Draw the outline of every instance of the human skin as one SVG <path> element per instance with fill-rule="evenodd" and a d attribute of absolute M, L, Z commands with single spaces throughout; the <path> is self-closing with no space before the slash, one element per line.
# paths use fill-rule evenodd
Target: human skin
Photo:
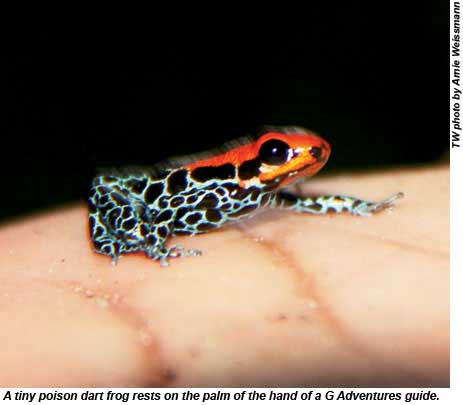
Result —
<path fill-rule="evenodd" d="M 202 249 L 202 256 L 172 259 L 167 269 L 141 254 L 124 255 L 114 267 L 109 258 L 92 252 L 88 235 L 86 207 L 82 204 L 51 210 L 46 213 L 3 224 L 0 232 L 0 386 L 78 386 L 184 386 L 249 386 L 312 387 L 355 386 L 446 387 L 449 383 L 449 166 L 435 166 L 356 175 L 316 178 L 300 185 L 301 192 L 351 195 L 373 200 L 381 200 L 399 191 L 405 192 L 405 198 L 396 201 L 395 209 L 366 218 L 344 214 L 320 216 L 286 212 L 265 212 L 253 219 L 202 235 L 175 238 L 173 242 L 187 248 Z"/>

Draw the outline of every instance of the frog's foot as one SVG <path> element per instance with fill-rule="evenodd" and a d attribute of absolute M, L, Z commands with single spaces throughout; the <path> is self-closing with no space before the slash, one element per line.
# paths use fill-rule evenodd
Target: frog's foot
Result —
<path fill-rule="evenodd" d="M 370 202 L 362 200 L 356 200 L 358 201 L 351 206 L 353 207 L 352 212 L 355 215 L 366 216 L 370 216 L 374 213 L 381 211 L 385 209 L 393 209 L 393 205 L 394 201 L 405 196 L 403 192 L 399 192 L 384 200 L 379 202 Z"/>
<path fill-rule="evenodd" d="M 147 256 L 155 260 L 159 260 L 162 267 L 166 267 L 169 265 L 168 260 L 170 258 L 184 257 L 191 256 L 199 256 L 202 254 L 201 250 L 194 249 L 190 249 L 186 250 L 180 246 L 174 245 L 169 248 L 162 247 L 157 249 L 150 249 L 146 251 Z"/>
<path fill-rule="evenodd" d="M 182 247 L 177 245 L 173 245 L 173 246 L 169 248 L 169 251 L 168 256 L 171 257 L 183 257 L 194 256 L 198 256 L 202 255 L 202 251 L 197 249 L 190 249 L 186 250 Z"/>

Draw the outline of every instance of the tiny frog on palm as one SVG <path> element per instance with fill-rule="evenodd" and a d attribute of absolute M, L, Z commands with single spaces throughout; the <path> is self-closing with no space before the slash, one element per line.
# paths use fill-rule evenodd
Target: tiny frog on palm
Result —
<path fill-rule="evenodd" d="M 236 221 L 252 215 L 258 209 L 264 207 L 289 209 L 296 212 L 319 214 L 347 212 L 356 215 L 367 216 L 391 206 L 396 199 L 402 197 L 402 192 L 380 202 L 371 202 L 348 196 L 338 196 L 300 197 L 280 190 L 303 176 L 314 176 L 328 160 L 331 150 L 329 144 L 319 136 L 302 128 L 274 128 L 255 138 L 247 137 L 231 142 L 216 150 L 170 161 L 169 165 L 159 164 L 147 169 L 130 169 L 102 174 L 94 178 L 89 201 L 89 215 L 91 236 L 96 252 L 109 256 L 116 262 L 120 254 L 141 251 L 164 266 L 168 265 L 168 258 L 200 255 L 200 250 L 184 250 L 178 246 L 165 247 L 170 237 L 208 232 L 231 221 Z"/>

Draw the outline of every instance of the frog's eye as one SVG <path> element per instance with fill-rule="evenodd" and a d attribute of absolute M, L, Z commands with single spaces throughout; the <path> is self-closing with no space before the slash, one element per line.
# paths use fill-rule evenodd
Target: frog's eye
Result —
<path fill-rule="evenodd" d="M 259 150 L 259 156 L 262 162 L 271 165 L 280 165 L 286 162 L 288 158 L 289 152 L 289 146 L 284 142 L 276 139 L 272 139 L 267 141 L 262 144 Z"/>

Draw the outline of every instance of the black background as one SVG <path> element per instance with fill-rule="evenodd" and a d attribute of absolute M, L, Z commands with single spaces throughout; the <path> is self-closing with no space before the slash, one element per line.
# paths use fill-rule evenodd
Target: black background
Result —
<path fill-rule="evenodd" d="M 226 11 L 200 20 L 192 15 L 183 20 L 174 15 L 154 15 L 151 23 L 132 20 L 114 24 L 99 23 L 91 26 L 85 22 L 57 27 L 37 26 L 17 27 L 9 32 L 6 57 L 0 116 L 1 177 L 0 219 L 84 198 L 96 167 L 152 164 L 168 157 L 205 150 L 242 135 L 256 132 L 263 124 L 304 126 L 323 135 L 332 145 L 332 156 L 323 173 L 346 169 L 372 169 L 401 164 L 423 164 L 440 158 L 447 149 L 448 105 L 448 10 L 444 1 L 429 5 L 421 4 L 414 9 L 394 6 L 365 6 L 346 4 L 340 6 L 307 4 L 302 20 L 296 10 L 293 17 L 255 18 L 234 17 L 225 22 Z"/>

